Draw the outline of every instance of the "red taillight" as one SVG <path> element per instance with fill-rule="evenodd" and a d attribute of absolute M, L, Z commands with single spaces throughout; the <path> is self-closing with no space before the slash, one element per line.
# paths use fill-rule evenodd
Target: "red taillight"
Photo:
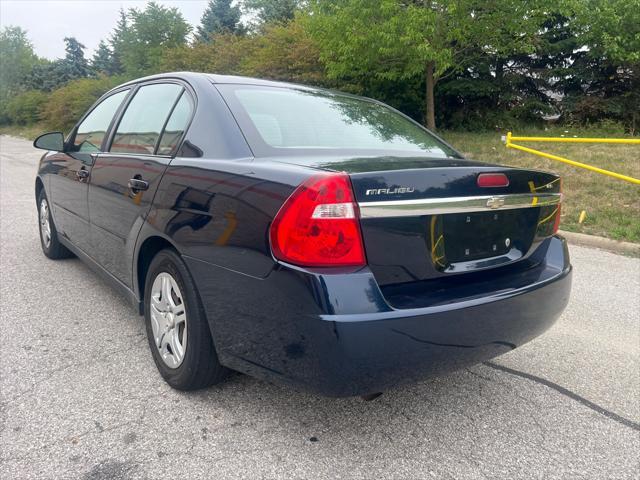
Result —
<path fill-rule="evenodd" d="M 278 259 L 294 265 L 320 267 L 345 266 L 362 266 L 366 263 L 362 238 L 358 217 L 358 212 L 348 175 L 343 173 L 328 173 L 314 176 L 303 183 L 295 190 L 280 209 L 270 228 L 270 237 L 273 254 Z"/>
<path fill-rule="evenodd" d="M 477 176 L 477 185 L 480 187 L 506 187 L 509 185 L 509 181 L 506 175 L 501 173 L 483 173 Z"/>

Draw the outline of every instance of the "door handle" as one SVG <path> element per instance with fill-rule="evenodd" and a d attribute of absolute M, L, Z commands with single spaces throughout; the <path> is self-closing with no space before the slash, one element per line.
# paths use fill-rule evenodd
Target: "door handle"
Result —
<path fill-rule="evenodd" d="M 89 171 L 82 167 L 81 169 L 76 171 L 76 175 L 79 180 L 81 181 L 89 177 Z"/>
<path fill-rule="evenodd" d="M 139 178 L 131 178 L 128 183 L 128 187 L 134 192 L 144 191 L 148 189 L 150 184 L 146 181 Z"/>

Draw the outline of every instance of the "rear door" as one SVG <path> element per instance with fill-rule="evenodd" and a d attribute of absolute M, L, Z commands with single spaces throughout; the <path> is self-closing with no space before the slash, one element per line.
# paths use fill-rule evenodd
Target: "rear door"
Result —
<path fill-rule="evenodd" d="M 137 88 L 114 129 L 108 151 L 98 155 L 93 169 L 89 193 L 89 210 L 91 222 L 91 240 L 97 260 L 121 282 L 130 287 L 132 280 L 131 260 L 136 239 L 147 214 L 161 178 L 182 137 L 193 110 L 194 103 L 191 95 L 181 83 L 155 82 L 141 85 Z"/>
<path fill-rule="evenodd" d="M 117 112 L 130 90 L 126 89 L 114 93 L 104 99 L 93 108 L 80 123 L 68 141 L 66 152 L 57 153 L 52 161 L 56 173 L 51 176 L 49 196 L 53 206 L 57 230 L 83 251 L 88 252 L 90 247 L 90 234 L 88 204 L 87 198 L 89 181 L 95 157 L 102 151 L 108 130 Z"/>

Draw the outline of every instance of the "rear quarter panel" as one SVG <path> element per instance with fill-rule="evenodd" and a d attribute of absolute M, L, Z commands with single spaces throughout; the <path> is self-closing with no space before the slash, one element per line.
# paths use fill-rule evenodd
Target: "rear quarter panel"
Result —
<path fill-rule="evenodd" d="M 161 182 L 153 205 L 147 219 L 148 228 L 144 235 L 157 234 L 169 240 L 183 255 L 247 275 L 262 278 L 268 274 L 275 264 L 270 252 L 268 236 L 269 225 L 280 207 L 296 186 L 309 174 L 305 170 L 245 160 L 220 160 L 176 158 L 171 162 Z"/>

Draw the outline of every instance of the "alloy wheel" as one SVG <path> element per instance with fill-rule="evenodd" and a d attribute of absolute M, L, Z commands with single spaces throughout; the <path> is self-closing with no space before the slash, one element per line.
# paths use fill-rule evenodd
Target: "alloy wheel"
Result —
<path fill-rule="evenodd" d="M 39 213 L 40 218 L 41 234 L 42 240 L 44 244 L 45 248 L 49 248 L 51 244 L 51 226 L 50 219 L 49 208 L 47 200 L 44 197 L 41 201 Z"/>
<path fill-rule="evenodd" d="M 179 367 L 182 363 L 185 355 L 187 339 L 187 318 L 184 298 L 176 281 L 169 272 L 161 272 L 156 276 L 152 285 L 150 299 L 150 316 L 154 342 L 164 363 L 170 368 L 174 369 Z"/>

